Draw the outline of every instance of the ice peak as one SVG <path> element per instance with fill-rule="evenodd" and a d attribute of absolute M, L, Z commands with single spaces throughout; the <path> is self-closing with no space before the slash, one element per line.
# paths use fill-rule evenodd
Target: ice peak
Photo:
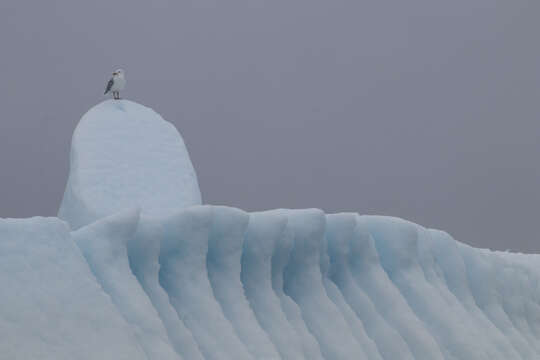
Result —
<path fill-rule="evenodd" d="M 150 108 L 128 100 L 107 100 L 91 108 L 81 119 L 73 135 L 71 153 L 69 178 L 59 213 L 59 217 L 69 222 L 75 229 L 108 215 L 129 208 L 140 207 L 145 216 L 158 216 L 184 207 L 202 203 L 196 175 L 187 150 L 181 136 L 175 127 Z"/>

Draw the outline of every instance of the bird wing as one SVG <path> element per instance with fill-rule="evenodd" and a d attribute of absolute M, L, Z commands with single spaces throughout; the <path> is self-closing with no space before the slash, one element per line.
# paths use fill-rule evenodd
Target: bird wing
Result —
<path fill-rule="evenodd" d="M 111 89 L 114 83 L 114 80 L 111 78 L 107 84 L 107 86 L 104 94 L 107 94 Z"/>

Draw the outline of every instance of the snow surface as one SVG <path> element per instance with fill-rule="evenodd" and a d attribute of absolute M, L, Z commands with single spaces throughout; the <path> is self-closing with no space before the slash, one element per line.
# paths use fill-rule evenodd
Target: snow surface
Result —
<path fill-rule="evenodd" d="M 129 208 L 140 207 L 146 216 L 159 216 L 183 207 L 200 204 L 201 196 L 195 172 L 182 138 L 174 126 L 162 119 L 160 115 L 149 108 L 127 100 L 107 100 L 90 109 L 82 118 L 73 135 L 70 159 L 70 171 L 67 185 L 58 216 L 67 221 L 75 229 L 104 217 Z"/>
<path fill-rule="evenodd" d="M 0 219 L 0 359 L 100 359 L 177 359 L 190 360 L 311 359 L 346 360 L 444 359 L 455 360 L 540 359 L 540 256 L 480 250 L 460 243 L 444 232 L 425 228 L 402 219 L 346 213 L 325 214 L 319 209 L 291 210 L 284 209 L 253 213 L 222 206 L 198 205 L 200 198 L 193 169 L 179 135 L 152 111 L 137 104 L 124 101 L 101 103 L 84 117 L 74 136 L 70 178 L 60 213 L 62 218 Z M 138 130 L 144 129 L 145 141 L 136 142 Z M 144 175 L 144 161 L 150 161 L 148 179 Z M 117 140 L 108 132 L 110 122 L 112 134 L 127 136 Z M 133 154 L 128 151 L 129 142 L 135 140 Z M 117 149 L 117 154 L 109 155 L 103 149 Z M 166 176 L 176 177 L 168 183 Z"/>

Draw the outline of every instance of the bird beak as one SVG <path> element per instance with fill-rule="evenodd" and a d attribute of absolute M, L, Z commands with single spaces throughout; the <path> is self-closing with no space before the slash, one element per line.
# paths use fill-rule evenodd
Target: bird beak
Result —
<path fill-rule="evenodd" d="M 113 76 L 118 74 L 116 73 L 118 72 L 113 72 L 112 74 Z"/>

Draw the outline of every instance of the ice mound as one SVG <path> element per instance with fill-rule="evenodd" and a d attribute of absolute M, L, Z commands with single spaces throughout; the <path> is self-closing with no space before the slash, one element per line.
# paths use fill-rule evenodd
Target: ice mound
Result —
<path fill-rule="evenodd" d="M 160 115 L 149 108 L 127 100 L 107 100 L 90 109 L 82 118 L 73 135 L 70 162 L 70 171 L 67 185 L 58 216 L 67 221 L 75 229 L 116 212 L 140 206 L 146 216 L 158 216 L 186 206 L 201 204 L 201 197 L 195 172 L 182 138 L 174 126 L 162 119 Z"/>
<path fill-rule="evenodd" d="M 224 206 L 202 205 L 195 175 L 182 140 L 174 128 L 149 109 L 127 101 L 102 102 L 83 117 L 73 138 L 72 167 L 60 214 L 71 225 L 57 219 L 0 220 L 0 359 L 191 360 L 439 360 L 533 360 L 540 359 L 540 256 L 478 250 L 455 241 L 448 234 L 396 218 L 358 215 L 353 213 L 327 214 L 317 209 L 268 211 L 252 213 Z"/>

